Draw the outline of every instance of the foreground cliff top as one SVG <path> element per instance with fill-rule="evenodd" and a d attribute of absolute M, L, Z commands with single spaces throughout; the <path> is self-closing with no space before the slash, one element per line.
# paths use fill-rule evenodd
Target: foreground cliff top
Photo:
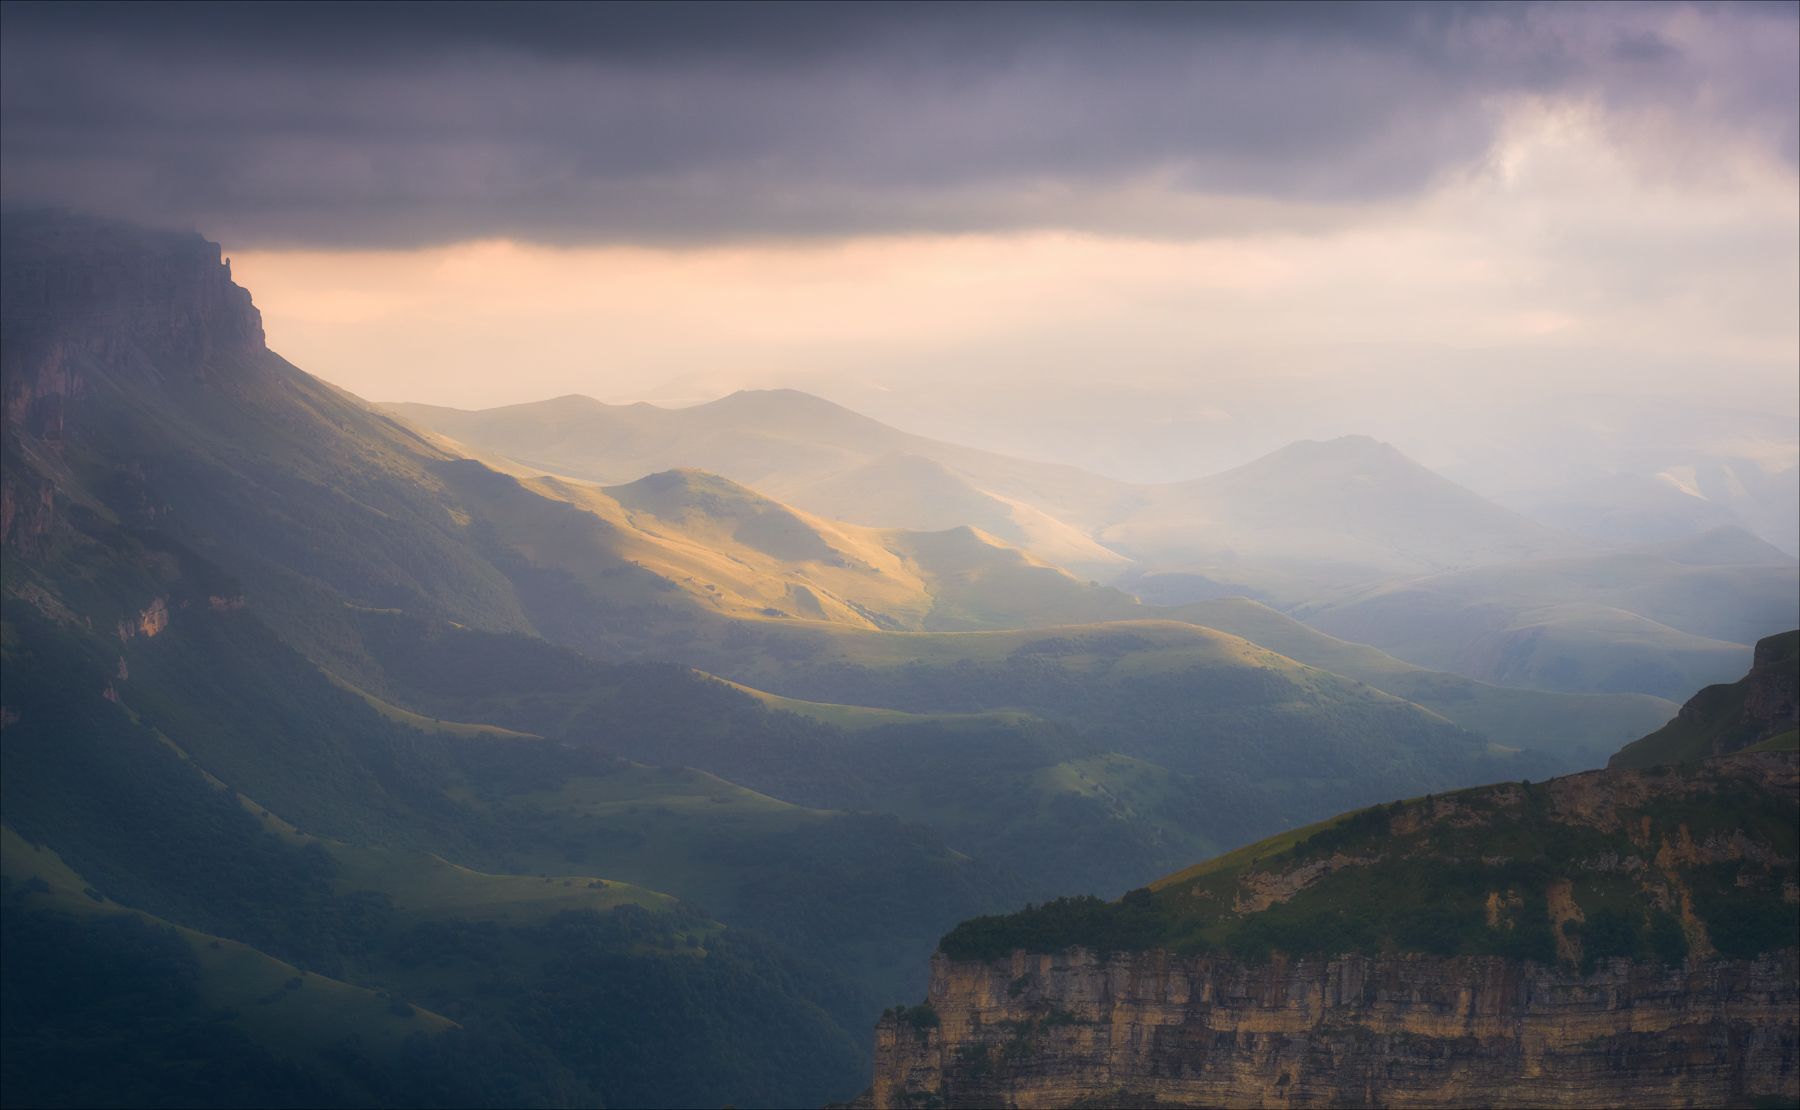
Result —
<path fill-rule="evenodd" d="M 1597 771 L 1536 783 L 1505 783 L 1369 808 L 1252 845 L 1166 878 L 1113 904 L 1090 898 L 1063 899 L 1014 914 L 966 921 L 943 939 L 940 950 L 953 959 L 995 959 L 1019 949 L 1045 953 L 1075 947 L 1106 951 L 1164 948 L 1187 954 L 1219 953 L 1254 959 L 1271 955 L 1415 952 L 1436 955 L 1497 955 L 1591 967 L 1599 959 L 1620 956 L 1678 964 L 1690 956 L 1747 956 L 1792 945 L 1800 923 L 1795 842 L 1799 761 L 1791 751 L 1736 754 L 1687 767 Z"/>
<path fill-rule="evenodd" d="M 1707 687 L 1688 702 L 1674 722 L 1618 752 L 1607 769 L 1533 783 L 1498 784 L 1371 807 L 1259 842 L 1159 880 L 1111 905 L 1094 898 L 1066 898 L 1014 914 L 966 921 L 942 939 L 941 951 L 953 959 L 995 959 L 1021 949 L 1045 953 L 1078 947 L 1102 951 L 1162 949 L 1241 956 L 1370 954 L 1497 955 L 1592 968 L 1597 959 L 1620 956 L 1678 965 L 1690 956 L 1746 957 L 1793 945 L 1800 932 L 1800 805 L 1795 738 L 1800 630 L 1761 640 L 1749 673 L 1737 683 Z"/>

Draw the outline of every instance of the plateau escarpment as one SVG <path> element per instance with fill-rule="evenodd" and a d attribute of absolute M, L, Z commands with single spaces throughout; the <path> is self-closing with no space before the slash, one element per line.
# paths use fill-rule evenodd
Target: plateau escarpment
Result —
<path fill-rule="evenodd" d="M 864 1099 L 872 1106 L 1469 1105 L 1508 1106 L 1735 1105 L 1800 1095 L 1800 881 L 1795 844 L 1800 762 L 1792 752 L 1742 752 L 1686 766 L 1592 772 L 1536 784 L 1503 784 L 1377 807 L 1259 843 L 1167 878 L 1116 903 L 1072 898 L 963 924 L 942 940 L 924 1005 L 890 1011 L 877 1029 L 875 1083 Z"/>
<path fill-rule="evenodd" d="M 1668 968 L 1614 958 L 1588 974 L 1499 957 L 1365 956 L 1248 961 L 1227 957 L 1179 957 L 1165 950 L 1102 954 L 1074 949 L 1053 955 L 1020 953 L 994 962 L 936 958 L 926 1007 L 888 1014 L 878 1028 L 873 1106 L 1222 1106 L 1265 1105 L 1518 1106 L 1731 1105 L 1794 1093 L 1796 974 L 1795 950 L 1744 960 L 1706 960 Z"/>

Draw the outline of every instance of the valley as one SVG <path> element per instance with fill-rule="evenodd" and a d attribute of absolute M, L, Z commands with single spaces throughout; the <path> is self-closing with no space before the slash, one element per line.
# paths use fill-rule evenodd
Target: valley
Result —
<path fill-rule="evenodd" d="M 1663 694 L 1742 663 L 1761 624 L 1791 622 L 1784 556 L 1731 533 L 1622 554 L 1523 521 L 1367 440 L 1304 445 L 1218 479 L 1151 489 L 911 437 L 801 394 L 739 395 L 689 411 L 562 400 L 493 415 L 365 404 L 268 350 L 257 310 L 208 241 L 68 215 L 7 215 L 5 227 L 4 738 L 0 745 L 9 939 L 50 969 L 117 957 L 117 983 L 63 1005 L 46 978 L 10 1017 L 54 1049 L 8 1078 L 9 1089 L 49 1090 L 50 1070 L 91 1070 L 97 1099 L 155 1083 L 119 1046 L 148 1042 L 147 1013 L 181 1013 L 180 1035 L 246 1061 L 206 1096 L 229 1105 L 279 1074 L 316 1104 L 818 1104 L 854 1091 L 874 1062 L 865 1032 L 883 1006 L 927 987 L 927 956 L 957 921 L 1077 891 L 1112 899 L 1200 858 L 1308 827 L 1349 807 L 1588 769 L 1675 715 Z M 1481 669 L 1478 647 L 1386 635 L 1407 625 L 1378 608 L 1426 591 L 1450 605 L 1544 607 L 1577 631 L 1539 652 L 1598 651 L 1615 671 L 1637 665 L 1583 605 L 1663 630 L 1654 681 L 1542 677 L 1550 663 Z M 1389 522 L 1321 556 L 1362 517 Z M 110 1015 L 92 1039 L 75 1036 L 93 1005 Z M 1422 499 L 1439 507 L 1410 516 L 1382 506 Z M 1247 487 L 1289 492 L 1258 507 Z M 1406 600 L 1425 630 L 1438 610 Z"/>
<path fill-rule="evenodd" d="M 0 2 L 0 1110 L 576 1110 L 1482 1106 L 1579 1110 L 1800 1107 L 1800 3 L 1310 3 L 364 3 Z"/>

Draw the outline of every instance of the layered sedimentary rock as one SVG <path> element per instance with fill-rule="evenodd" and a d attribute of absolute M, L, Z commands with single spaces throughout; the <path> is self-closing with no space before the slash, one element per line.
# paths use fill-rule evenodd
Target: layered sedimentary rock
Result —
<path fill-rule="evenodd" d="M 1749 960 L 1694 959 L 1675 969 L 1622 959 L 1604 960 L 1590 974 L 1498 957 L 1353 957 L 1245 962 L 1224 958 L 1176 958 L 1165 950 L 1097 956 L 1078 948 L 1054 955 L 1020 953 L 991 963 L 936 958 L 926 1005 L 885 1015 L 877 1031 L 875 1083 L 865 1099 L 874 1106 L 1502 1106 L 1735 1105 L 1796 1097 L 1800 965 L 1795 948 Z"/>
<path fill-rule="evenodd" d="M 51 445 L 60 442 L 68 406 L 90 392 L 89 369 L 97 364 L 156 374 L 149 366 L 178 367 L 204 380 L 223 364 L 265 352 L 263 322 L 247 291 L 234 283 L 219 245 L 199 236 L 145 231 L 79 215 L 32 213 L 0 224 L 0 323 L 8 339 L 0 360 L 0 407 L 6 422 Z"/>
<path fill-rule="evenodd" d="M 1538 784 L 1505 783 L 1373 808 L 1257 844 L 1168 877 L 1115 903 L 1073 898 L 961 924 L 942 940 L 925 1004 L 889 1012 L 877 1028 L 875 1080 L 864 1101 L 872 1106 L 1733 1106 L 1800 1102 L 1800 757 L 1789 751 L 1743 752 L 1684 765 L 1588 772 Z"/>

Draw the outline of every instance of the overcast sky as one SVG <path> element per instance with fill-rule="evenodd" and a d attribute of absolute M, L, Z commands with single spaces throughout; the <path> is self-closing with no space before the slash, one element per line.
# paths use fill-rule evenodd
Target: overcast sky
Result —
<path fill-rule="evenodd" d="M 284 355 L 362 395 L 480 405 L 575 391 L 615 398 L 788 382 L 857 391 L 1146 385 L 1230 420 L 1245 378 L 1344 372 L 1342 351 L 1378 345 L 1390 355 L 1351 360 L 1371 391 L 1434 374 L 1555 367 L 1556 384 L 1672 392 L 1703 387 L 1734 403 L 1790 403 L 1800 340 L 1800 5 L 612 5 L 36 5 L 4 5 L 0 183 L 8 205 L 52 203 L 197 229 L 225 243 Z"/>

